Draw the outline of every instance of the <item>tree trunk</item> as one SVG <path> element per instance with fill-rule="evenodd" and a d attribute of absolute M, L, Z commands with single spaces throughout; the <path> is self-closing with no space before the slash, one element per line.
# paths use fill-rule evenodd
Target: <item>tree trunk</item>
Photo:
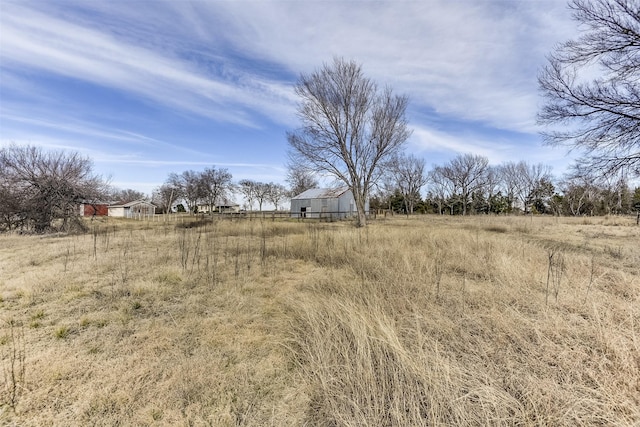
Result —
<path fill-rule="evenodd" d="M 354 192 L 354 197 L 356 206 L 357 214 L 357 221 L 356 223 L 357 227 L 362 227 L 366 226 L 365 197 L 361 194 L 355 194 Z"/>

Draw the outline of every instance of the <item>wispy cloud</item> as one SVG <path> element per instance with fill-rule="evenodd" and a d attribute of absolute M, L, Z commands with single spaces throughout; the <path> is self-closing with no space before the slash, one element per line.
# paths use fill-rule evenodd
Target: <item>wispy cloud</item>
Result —
<path fill-rule="evenodd" d="M 5 123 L 12 122 L 28 126 L 31 128 L 44 128 L 56 131 L 76 134 L 87 137 L 95 137 L 109 140 L 129 142 L 146 146 L 154 146 L 162 142 L 152 138 L 143 135 L 128 131 L 111 128 L 102 128 L 89 123 L 78 122 L 70 123 L 63 121 L 54 121 L 2 113 L 0 117 Z"/>
<path fill-rule="evenodd" d="M 243 68 L 243 58 L 268 69 L 268 63 L 293 75 L 311 70 L 336 55 L 354 58 L 364 64 L 365 70 L 378 80 L 410 94 L 415 104 L 432 106 L 436 112 L 489 123 L 506 129 L 535 131 L 536 91 L 536 73 L 545 53 L 565 35 L 557 31 L 569 16 L 561 2 L 530 1 L 522 2 L 482 2 L 432 0 L 423 2 L 408 1 L 394 2 L 292 2 L 276 1 L 254 2 L 158 2 L 141 17 L 138 2 L 127 3 L 79 2 L 76 7 L 85 12 L 64 20 L 60 12 L 45 14 L 17 3 L 7 8 L 3 20 L 3 61 L 78 78 L 138 94 L 156 102 L 224 121 L 254 126 L 256 112 L 280 123 L 291 123 L 295 101 L 289 82 L 265 77 L 269 70 Z M 82 18 L 97 13 L 105 19 L 96 26 L 94 20 L 86 22 Z"/>
<path fill-rule="evenodd" d="M 426 127 L 415 126 L 411 142 L 411 148 L 417 152 L 432 153 L 446 153 L 463 154 L 468 153 L 486 156 L 494 164 L 500 163 L 509 159 L 509 152 L 511 148 L 508 144 L 492 140 L 488 140 L 478 136 L 456 134 L 437 130 Z"/>
<path fill-rule="evenodd" d="M 563 2 L 533 1 L 511 2 L 430 0 L 422 2 L 257 2 L 248 7 L 244 2 L 221 2 L 205 3 L 211 9 L 201 15 L 204 20 L 215 14 L 224 16 L 227 22 L 222 31 L 235 35 L 228 41 L 239 51 L 251 56 L 286 64 L 292 72 L 309 71 L 336 55 L 354 58 L 364 64 L 365 70 L 377 80 L 409 94 L 414 104 L 433 107 L 435 112 L 488 123 L 505 129 L 533 131 L 537 106 L 537 70 L 547 52 L 566 35 L 557 31 L 569 17 Z M 217 31 L 213 37 L 225 37 Z"/>
<path fill-rule="evenodd" d="M 232 79 L 225 79 L 215 74 L 198 69 L 198 64 L 180 57 L 173 51 L 155 51 L 146 46 L 145 38 L 133 39 L 119 36 L 114 30 L 97 29 L 37 11 L 31 8 L 14 3 L 2 13 L 2 47 L 3 67 L 6 73 L 20 73 L 26 68 L 78 79 L 132 93 L 158 103 L 223 121 L 249 126 L 256 126 L 250 114 L 258 110 L 262 113 L 270 114 L 270 106 L 280 103 L 288 104 L 286 88 L 278 88 L 278 82 L 264 81 L 250 75 L 237 75 Z"/>

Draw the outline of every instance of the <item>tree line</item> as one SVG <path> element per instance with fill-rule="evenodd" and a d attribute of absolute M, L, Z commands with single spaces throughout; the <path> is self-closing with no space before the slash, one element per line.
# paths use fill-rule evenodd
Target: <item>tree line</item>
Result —
<path fill-rule="evenodd" d="M 170 213 L 175 209 L 196 214 L 200 210 L 214 212 L 218 206 L 226 206 L 234 204 L 236 194 L 244 199 L 246 209 L 251 210 L 256 206 L 261 212 L 266 203 L 270 203 L 277 210 L 283 208 L 283 202 L 296 193 L 317 186 L 318 182 L 307 173 L 291 170 L 287 178 L 287 182 L 291 183 L 291 189 L 279 183 L 258 181 L 249 179 L 243 179 L 235 182 L 231 173 L 226 169 L 213 166 L 200 171 L 189 170 L 178 173 L 170 173 L 166 181 L 154 190 L 152 196 L 152 202 L 164 213 Z"/>
<path fill-rule="evenodd" d="M 424 159 L 419 159 L 412 156 L 398 158 L 388 165 L 385 175 L 371 200 L 371 208 L 410 214 L 415 212 L 456 215 L 481 214 L 547 214 L 571 216 L 619 214 L 629 214 L 640 210 L 640 187 L 632 189 L 624 174 L 601 176 L 594 173 L 586 174 L 576 169 L 557 180 L 551 173 L 551 168 L 540 163 L 532 164 L 525 161 L 504 163 L 499 165 L 491 165 L 485 156 L 462 153 L 444 165 L 436 165 L 427 171 Z"/>

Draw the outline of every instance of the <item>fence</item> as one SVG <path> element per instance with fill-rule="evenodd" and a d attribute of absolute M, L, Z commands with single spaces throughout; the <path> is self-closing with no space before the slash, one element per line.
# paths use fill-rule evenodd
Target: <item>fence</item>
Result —
<path fill-rule="evenodd" d="M 141 221 L 160 222 L 170 222 L 183 223 L 187 221 L 209 219 L 232 220 L 285 220 L 330 222 L 354 218 L 357 213 L 333 212 L 299 212 L 277 211 L 242 211 L 244 212 L 222 213 L 203 213 L 197 214 L 179 213 L 150 215 L 146 214 L 138 214 L 127 216 L 127 218 Z M 375 219 L 376 212 L 367 213 L 367 217 Z"/>

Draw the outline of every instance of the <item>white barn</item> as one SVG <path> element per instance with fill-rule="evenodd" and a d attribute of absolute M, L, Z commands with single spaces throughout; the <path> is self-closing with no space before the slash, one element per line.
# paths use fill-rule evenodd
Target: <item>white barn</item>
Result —
<path fill-rule="evenodd" d="M 356 215 L 357 211 L 354 198 L 352 193 L 346 186 L 333 189 L 322 188 L 310 189 L 296 196 L 291 199 L 291 216 L 295 218 L 318 218 L 337 219 L 349 217 Z M 365 212 L 369 213 L 369 201 L 367 200 L 365 204 Z"/>
<path fill-rule="evenodd" d="M 134 218 L 138 218 L 146 216 L 153 216 L 155 213 L 155 205 L 144 200 L 136 200 L 131 202 L 122 204 L 112 204 L 108 206 L 108 216 L 117 217 Z"/>

